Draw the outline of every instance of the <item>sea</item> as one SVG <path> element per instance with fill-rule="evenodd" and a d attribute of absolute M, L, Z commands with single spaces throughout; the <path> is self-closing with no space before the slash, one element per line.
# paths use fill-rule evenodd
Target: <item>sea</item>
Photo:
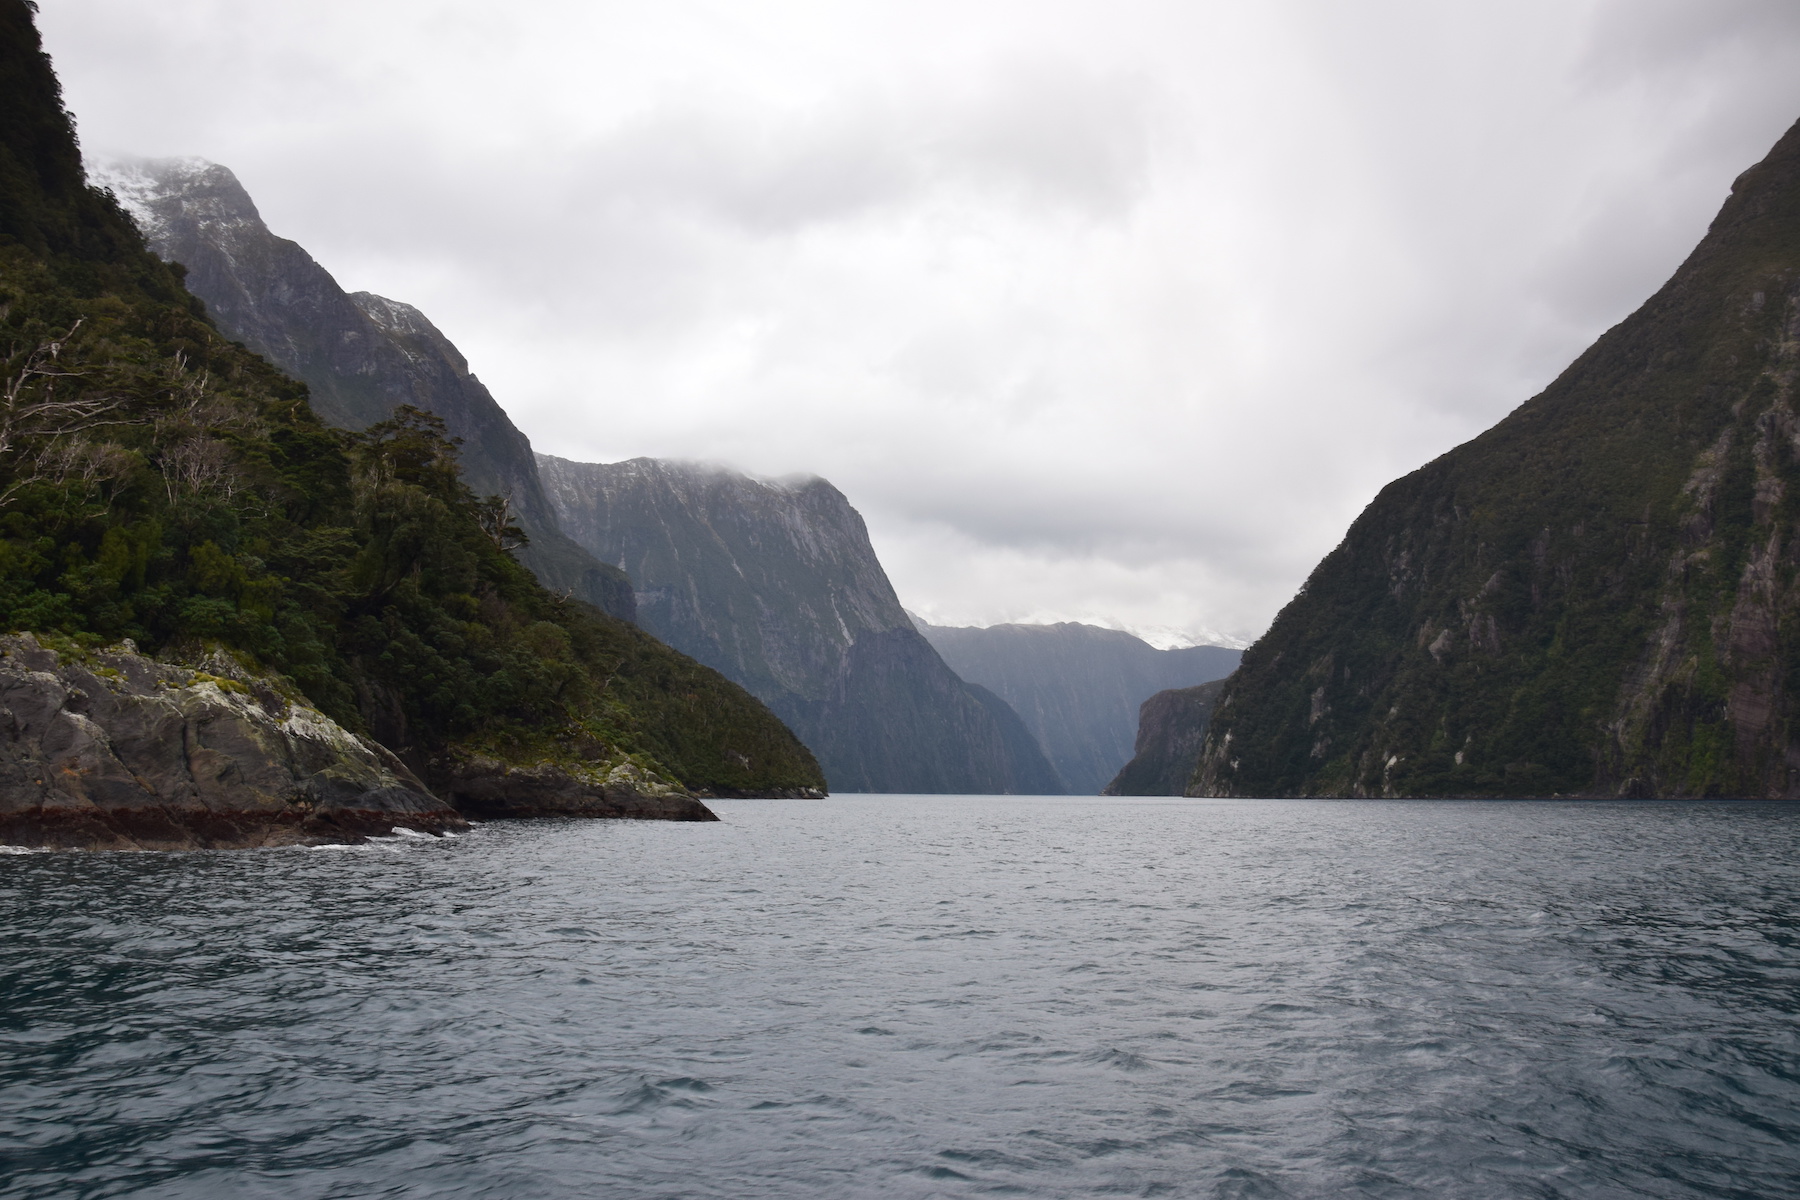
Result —
<path fill-rule="evenodd" d="M 404 836 L 353 847 L 163 854 L 0 854 L 0 1198 L 639 1198 L 1042 1197 L 1800 1197 L 1800 805 L 1765 803 L 1324 801 L 868 796 L 717 802 L 720 824 L 589 821 L 493 822 L 451 839 Z"/>

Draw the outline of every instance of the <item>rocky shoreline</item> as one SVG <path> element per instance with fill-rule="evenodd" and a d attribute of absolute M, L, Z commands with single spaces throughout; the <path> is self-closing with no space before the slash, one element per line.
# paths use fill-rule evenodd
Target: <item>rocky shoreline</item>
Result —
<path fill-rule="evenodd" d="M 168 850 L 265 847 L 355 841 L 404 829 L 435 836 L 468 828 L 468 818 L 568 816 L 691 821 L 718 820 L 700 800 L 643 772 L 615 768 L 601 779 L 552 762 L 520 767 L 481 757 L 457 759 L 428 786 L 387 748 L 338 725 L 278 678 L 253 672 L 218 649 L 179 663 L 149 658 L 129 642 L 94 652 L 48 646 L 29 633 L 0 637 L 0 844 L 47 849 Z"/>

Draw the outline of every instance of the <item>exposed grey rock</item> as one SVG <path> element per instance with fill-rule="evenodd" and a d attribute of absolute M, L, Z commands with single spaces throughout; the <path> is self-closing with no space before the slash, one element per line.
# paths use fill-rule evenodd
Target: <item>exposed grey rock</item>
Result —
<path fill-rule="evenodd" d="M 1066 790 L 1025 727 L 1001 699 L 958 678 L 911 624 L 873 550 L 863 520 L 834 486 L 819 478 L 758 479 L 722 467 L 645 459 L 609 464 L 585 464 L 539 455 L 542 478 L 562 528 L 598 557 L 627 571 L 636 583 L 639 624 L 665 641 L 744 686 L 780 716 L 815 754 L 834 792 L 1042 793 Z"/>
<path fill-rule="evenodd" d="M 169 849 L 258 846 L 352 840 L 402 827 L 432 833 L 467 827 L 463 819 L 382 746 L 348 732 L 273 679 L 254 675 L 220 652 L 190 667 L 151 660 L 126 643 L 90 656 L 62 656 L 26 634 L 0 637 L 0 842 L 17 845 L 105 849 Z"/>
<path fill-rule="evenodd" d="M 399 404 L 410 404 L 442 417 L 451 435 L 462 439 L 461 462 L 465 479 L 478 494 L 508 496 L 531 543 L 518 556 L 547 587 L 574 595 L 627 620 L 634 618 L 629 580 L 563 535 L 544 494 L 529 444 L 454 346 L 417 308 L 365 292 L 349 294 L 301 246 L 271 233 L 245 190 L 230 170 L 201 158 L 90 162 L 89 177 L 97 185 L 110 187 L 142 227 L 154 252 L 186 266 L 188 290 L 203 300 L 218 328 L 309 386 L 313 408 L 327 422 L 353 431 L 386 419 Z"/>
<path fill-rule="evenodd" d="M 1101 793 L 1114 796 L 1183 796 L 1194 774 L 1200 758 L 1211 713 L 1226 680 L 1219 679 L 1194 687 L 1161 691 L 1142 703 L 1134 756 Z"/>
<path fill-rule="evenodd" d="M 1187 687 L 1226 677 L 1237 667 L 1243 652 L 1219 645 L 1160 649 L 1129 633 L 1081 623 L 1003 624 L 983 628 L 936 626 L 918 620 L 919 629 L 960 677 L 992 690 L 1017 712 L 1074 794 L 1097 794 L 1132 756 L 1139 705 L 1163 689 Z"/>

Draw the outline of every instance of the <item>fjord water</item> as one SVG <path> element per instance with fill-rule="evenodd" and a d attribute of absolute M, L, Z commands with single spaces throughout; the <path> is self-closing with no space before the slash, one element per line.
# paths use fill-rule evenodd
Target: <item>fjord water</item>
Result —
<path fill-rule="evenodd" d="M 0 856 L 0 1197 L 132 1197 L 1570 1196 L 1777 1196 L 1800 1189 L 1800 808 L 1781 804 L 1331 802 L 859 796 L 816 801 L 720 801 L 720 825 L 601 822 L 492 823 L 456 840 L 403 839 L 359 848 L 175 854 L 25 854 Z"/>

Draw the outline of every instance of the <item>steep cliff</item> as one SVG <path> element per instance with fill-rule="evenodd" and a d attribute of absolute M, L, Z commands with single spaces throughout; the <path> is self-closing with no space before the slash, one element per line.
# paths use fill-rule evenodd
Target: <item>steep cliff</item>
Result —
<path fill-rule="evenodd" d="M 478 494 L 507 496 L 530 543 L 518 556 L 550 588 L 571 593 L 623 619 L 633 619 L 629 581 L 564 537 L 547 505 L 528 438 L 516 428 L 452 343 L 414 307 L 365 292 L 349 294 L 301 246 L 270 232 L 248 193 L 228 169 L 201 159 L 117 159 L 91 165 L 95 185 L 109 187 L 136 219 L 156 254 L 186 267 L 186 286 L 204 301 L 217 328 L 308 385 L 313 409 L 330 424 L 355 431 L 387 418 L 398 405 L 408 404 L 441 416 L 451 436 L 461 439 L 460 457 L 465 479 Z"/>
<path fill-rule="evenodd" d="M 1181 796 L 1191 782 L 1201 754 L 1212 709 L 1225 683 L 1221 678 L 1195 687 L 1166 690 L 1155 694 L 1141 704 L 1133 757 L 1102 791 L 1105 796 Z"/>
<path fill-rule="evenodd" d="M 611 464 L 582 464 L 539 455 L 542 476 L 563 529 L 598 557 L 624 568 L 636 583 L 640 625 L 739 683 L 770 705 L 816 754 L 834 791 L 1040 794 L 1064 789 L 1019 718 L 1000 699 L 959 679 L 912 627 L 871 547 L 863 521 L 839 491 L 821 479 L 761 480 L 719 467 L 641 459 Z"/>
<path fill-rule="evenodd" d="M 934 626 L 918 620 L 918 627 L 958 676 L 992 690 L 1018 713 L 1073 794 L 1097 794 L 1131 757 L 1138 706 L 1153 693 L 1224 678 L 1237 666 L 1242 651 L 1220 646 L 1187 647 L 1162 650 L 1129 633 L 1080 623 L 1004 624 L 987 627 Z"/>
<path fill-rule="evenodd" d="M 1216 705 L 1195 790 L 1220 795 L 1800 795 L 1800 425 L 1793 394 L 1800 371 L 1800 124 L 1743 175 L 1697 248 L 1649 302 L 1602 337 L 1545 390 L 1486 433 L 1383 489 L 1246 657 Z"/>
<path fill-rule="evenodd" d="M 156 258 L 111 196 L 86 186 L 72 128 L 25 3 L 0 0 L 0 442 L 0 630 L 25 631 L 81 654 L 130 641 L 161 663 L 179 665 L 191 646 L 210 645 L 265 683 L 275 679 L 351 737 L 375 740 L 428 787 L 456 786 L 461 775 L 522 774 L 521 793 L 543 790 L 556 773 L 599 789 L 596 805 L 635 780 L 649 793 L 818 789 L 824 781 L 808 751 L 748 692 L 624 622 L 545 590 L 506 550 L 514 532 L 464 484 L 441 419 L 408 406 L 355 434 L 327 429 L 308 405 L 306 388 L 214 329 L 175 268 Z M 94 799 L 89 784 L 123 795 L 135 761 L 183 764 L 197 787 L 210 728 L 229 718 L 203 685 L 172 714 L 70 676 L 46 684 L 28 660 L 8 727 L 14 764 L 61 763 L 55 787 Z M 22 767 L 0 780 L 0 805 L 13 812 L 44 807 L 43 778 Z M 278 802 L 318 774 L 298 772 L 261 791 Z M 243 711 L 245 738 L 285 717 L 263 703 L 263 718 Z M 148 746 L 136 746 L 140 713 L 157 711 Z M 262 768 L 244 758 L 226 791 Z M 279 813 L 247 794 L 237 812 Z M 139 799 L 178 795 L 146 784 Z M 234 710 L 237 692 L 211 681 Z"/>

